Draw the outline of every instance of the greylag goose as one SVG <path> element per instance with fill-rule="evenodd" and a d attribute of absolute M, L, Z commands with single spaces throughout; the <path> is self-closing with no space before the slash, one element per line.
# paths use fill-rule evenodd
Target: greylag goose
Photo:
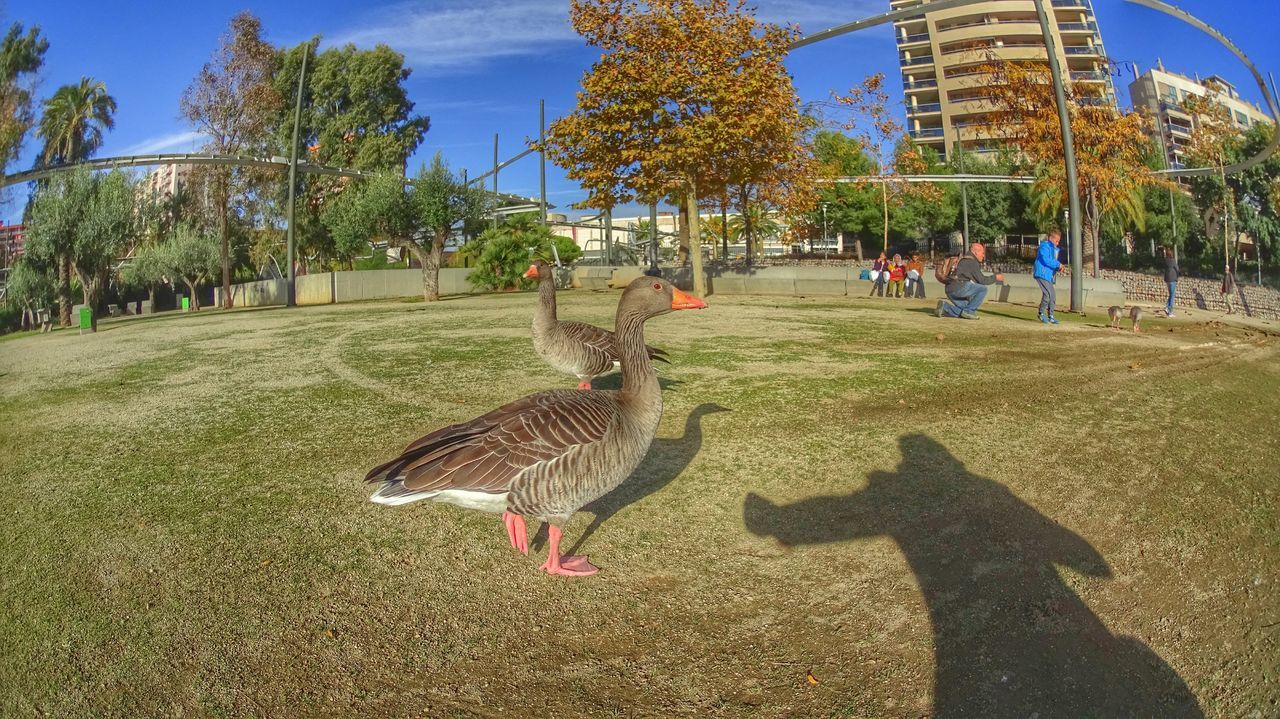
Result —
<path fill-rule="evenodd" d="M 527 555 L 528 545 L 525 516 L 548 523 L 548 558 L 540 569 L 554 575 L 586 576 L 599 570 L 583 556 L 559 556 L 562 529 L 577 510 L 618 486 L 638 465 L 650 446 L 663 410 L 659 383 L 643 341 L 643 324 L 649 318 L 675 310 L 704 308 L 705 302 L 684 293 L 660 278 L 640 277 L 624 290 L 616 315 L 617 341 L 623 377 L 622 390 L 552 390 L 524 397 L 470 421 L 442 428 L 413 442 L 399 456 L 369 471 L 365 481 L 379 484 L 370 501 L 394 506 L 424 499 L 502 514 L 511 545 Z"/>
<path fill-rule="evenodd" d="M 534 315 L 532 333 L 535 352 L 551 367 L 579 378 L 579 389 L 591 390 L 591 379 L 619 367 L 619 358 L 614 332 L 580 322 L 559 321 L 557 317 L 556 294 L 553 273 L 543 260 L 535 260 L 523 277 L 537 279 L 539 284 L 539 303 Z M 665 351 L 645 345 L 648 357 L 668 363 Z"/>

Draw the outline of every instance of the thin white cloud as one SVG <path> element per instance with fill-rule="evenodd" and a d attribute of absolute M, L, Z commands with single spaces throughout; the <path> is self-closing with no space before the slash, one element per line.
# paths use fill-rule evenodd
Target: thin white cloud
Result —
<path fill-rule="evenodd" d="M 341 45 L 351 43 L 363 48 L 383 43 L 404 54 L 408 65 L 419 71 L 463 72 L 480 70 L 486 62 L 497 59 L 536 55 L 558 47 L 581 43 L 569 22 L 567 0 L 411 0 L 370 15 L 363 25 L 332 35 L 326 45 Z M 757 16 L 768 22 L 799 25 L 804 32 L 813 32 L 886 11 L 886 3 L 878 0 L 759 0 Z"/>
<path fill-rule="evenodd" d="M 350 43 L 363 47 L 384 43 L 405 55 L 409 65 L 417 70 L 466 70 L 493 59 L 537 54 L 554 46 L 578 41 L 568 21 L 567 3 L 555 0 L 480 0 L 473 2 L 450 1 L 446 2 L 408 2 L 375 15 L 367 25 L 333 36 L 330 44 L 339 45 Z"/>
<path fill-rule="evenodd" d="M 185 131 L 150 138 L 120 150 L 118 154 L 124 156 L 153 154 L 162 152 L 166 150 L 194 150 L 202 136 L 199 132 L 191 131 Z"/>

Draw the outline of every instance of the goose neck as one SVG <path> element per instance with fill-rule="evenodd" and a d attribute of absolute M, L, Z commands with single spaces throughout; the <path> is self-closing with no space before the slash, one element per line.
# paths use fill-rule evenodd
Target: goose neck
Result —
<path fill-rule="evenodd" d="M 623 380 L 622 390 L 624 394 L 633 396 L 643 394 L 655 393 L 659 388 L 657 377 L 646 349 L 643 333 L 643 326 L 646 318 L 637 316 L 631 312 L 619 311 L 615 321 L 615 336 Z"/>

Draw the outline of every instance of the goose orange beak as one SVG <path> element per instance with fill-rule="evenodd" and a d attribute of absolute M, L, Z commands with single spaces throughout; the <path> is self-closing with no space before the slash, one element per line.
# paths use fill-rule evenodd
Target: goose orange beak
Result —
<path fill-rule="evenodd" d="M 673 288 L 672 310 L 697 309 L 706 308 L 707 304 L 703 300 L 682 291 L 676 288 Z"/>
<path fill-rule="evenodd" d="M 529 279 L 539 278 L 538 270 L 536 265 L 531 265 L 528 269 L 523 275 L 524 278 Z"/>

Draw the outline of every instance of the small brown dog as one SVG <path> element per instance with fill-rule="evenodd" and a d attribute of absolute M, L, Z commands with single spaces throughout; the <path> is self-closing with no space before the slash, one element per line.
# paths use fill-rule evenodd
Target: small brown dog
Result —
<path fill-rule="evenodd" d="M 1108 310 L 1108 314 L 1110 321 L 1110 328 L 1119 329 L 1123 310 L 1124 308 L 1120 306 L 1111 306 Z M 1129 317 L 1132 323 L 1132 331 L 1136 333 L 1140 333 L 1140 323 L 1143 313 L 1141 307 L 1134 306 L 1129 309 Z"/>

